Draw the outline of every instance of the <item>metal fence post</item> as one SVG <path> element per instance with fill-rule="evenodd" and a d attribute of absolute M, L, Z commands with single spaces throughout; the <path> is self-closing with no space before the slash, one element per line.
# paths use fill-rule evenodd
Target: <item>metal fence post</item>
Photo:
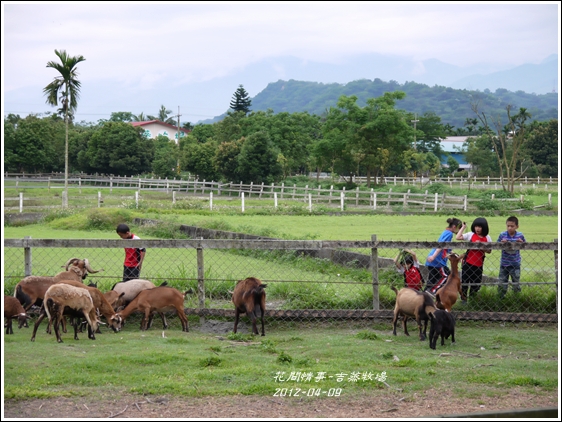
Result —
<path fill-rule="evenodd" d="M 371 235 L 371 241 L 375 244 L 371 250 L 371 263 L 370 263 L 372 274 L 373 301 L 373 310 L 380 310 L 379 293 L 379 286 L 378 263 L 378 248 L 376 247 L 377 237 L 376 235 Z"/>
<path fill-rule="evenodd" d="M 30 247 L 24 247 L 24 272 L 25 276 L 31 276 L 32 274 L 32 251 Z M 31 236 L 25 236 L 24 239 L 31 239 Z"/>
<path fill-rule="evenodd" d="M 199 309 L 205 309 L 205 295 L 204 272 L 204 268 L 203 249 L 200 245 L 197 249 L 197 257 L 198 279 L 198 303 Z M 203 324 L 205 322 L 205 318 L 200 316 L 200 320 Z M 201 240 L 204 238 L 200 238 Z"/>

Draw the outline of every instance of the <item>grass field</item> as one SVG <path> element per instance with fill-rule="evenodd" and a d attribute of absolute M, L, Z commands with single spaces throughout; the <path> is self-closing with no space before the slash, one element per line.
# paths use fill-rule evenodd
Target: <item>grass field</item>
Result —
<path fill-rule="evenodd" d="M 336 322 L 328 325 L 267 321 L 265 337 L 212 332 L 198 317 L 190 317 L 191 333 L 181 333 L 177 318 L 171 317 L 172 327 L 163 333 L 157 319 L 149 332 L 138 331 L 138 319 L 131 319 L 121 333 L 112 333 L 106 327 L 92 342 L 82 333 L 79 341 L 73 341 L 71 333 L 63 335 L 64 343 L 60 344 L 40 326 L 35 343 L 30 343 L 31 329 L 14 329 L 15 335 L 3 335 L 4 399 L 18 399 L 93 396 L 110 393 L 157 394 L 191 397 L 198 396 L 250 395 L 273 397 L 276 393 L 297 394 L 340 394 L 350 397 L 359 391 L 372 393 L 389 388 L 402 389 L 401 396 L 407 401 L 430 386 L 436 391 L 452 391 L 456 397 L 492 397 L 500 401 L 515 387 L 535 397 L 555 394 L 558 388 L 559 326 L 545 325 L 458 322 L 455 346 L 448 340 L 434 351 L 417 339 L 415 325 L 409 324 L 411 337 L 405 336 L 399 325 L 398 336 L 394 336 L 389 322 L 364 325 Z M 373 233 L 380 240 L 436 240 L 446 226 L 447 215 L 427 216 L 348 215 L 340 216 L 211 214 L 205 211 L 161 212 L 155 209 L 135 210 L 127 209 L 103 209 L 56 215 L 39 224 L 4 227 L 3 238 L 70 239 L 118 239 L 114 229 L 118 221 L 130 222 L 134 217 L 151 218 L 169 222 L 168 231 L 157 232 L 141 227 L 131 228 L 144 239 L 159 238 L 179 238 L 173 228 L 180 223 L 288 239 L 342 240 L 370 240 Z M 548 242 L 557 237 L 558 217 L 521 217 L 520 227 L 529 242 Z M 222 252 L 214 257 L 217 263 L 232 260 L 243 266 L 264 266 L 257 257 Z M 322 380 L 279 381 L 289 377 L 291 373 L 312 374 L 312 380 L 321 372 L 333 377 Z M 505 216 L 488 218 L 493 240 L 505 227 Z M 108 262 L 118 270 L 123 263 L 121 250 Z M 279 273 L 287 269 L 272 261 L 266 270 Z M 100 259 L 113 251 L 96 251 Z M 294 262 L 283 265 L 302 271 Z M 456 216 L 469 222 L 476 216 Z M 61 264 L 53 260 L 47 264 L 55 268 Z M 88 251 L 74 251 L 81 256 Z M 346 374 L 339 382 L 336 376 Z M 386 384 L 379 380 L 384 375 Z M 34 252 L 34 260 L 40 256 Z"/>
<path fill-rule="evenodd" d="M 149 332 L 138 331 L 138 320 L 130 321 L 122 332 L 115 334 L 106 329 L 91 342 L 83 333 L 79 341 L 73 340 L 71 334 L 63 334 L 63 344 L 57 344 L 55 338 L 44 333 L 45 326 L 40 327 L 34 344 L 29 342 L 31 329 L 15 329 L 15 335 L 4 336 L 4 378 L 5 398 L 25 398 L 95 395 L 97 391 L 194 396 L 242 394 L 272 396 L 278 388 L 293 389 L 293 393 L 319 388 L 325 391 L 340 389 L 341 394 L 351 396 L 359 391 L 371 391 L 386 388 L 375 376 L 385 373 L 387 385 L 403 390 L 402 395 L 408 397 L 427 388 L 429 383 L 436 387 L 450 385 L 458 395 L 478 393 L 499 398 L 516 386 L 538 395 L 557 390 L 558 384 L 558 343 L 556 329 L 552 327 L 503 327 L 499 325 L 466 323 L 458 325 L 455 346 L 449 340 L 434 351 L 418 339 L 414 327 L 410 327 L 411 337 L 405 336 L 399 326 L 397 337 L 393 336 L 390 324 L 374 324 L 368 328 L 354 328 L 352 324 L 307 329 L 297 324 L 266 324 L 266 337 L 254 337 L 248 334 L 217 334 L 200 331 L 197 319 L 190 316 L 191 332 L 182 333 L 176 318 L 164 338 L 157 319 Z M 287 380 L 291 373 L 314 374 L 311 381 L 279 381 L 278 375 Z M 333 377 L 317 382 L 313 380 L 321 372 Z M 346 374 L 339 382 L 337 374 Z M 350 380 L 355 372 L 358 380 Z"/>

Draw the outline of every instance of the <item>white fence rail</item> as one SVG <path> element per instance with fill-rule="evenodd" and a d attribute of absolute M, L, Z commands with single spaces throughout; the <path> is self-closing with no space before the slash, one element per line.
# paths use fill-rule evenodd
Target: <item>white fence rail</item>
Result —
<path fill-rule="evenodd" d="M 429 193 L 426 189 L 425 193 L 393 192 L 392 184 L 387 191 L 375 191 L 373 187 L 369 190 L 357 188 L 352 190 L 334 189 L 333 185 L 328 189 L 317 186 L 278 185 L 233 183 L 224 183 L 194 179 L 176 180 L 133 177 L 110 177 L 85 175 L 69 178 L 69 200 L 73 198 L 86 203 L 85 207 L 102 206 L 104 199 L 113 198 L 123 200 L 135 200 L 138 206 L 139 200 L 145 199 L 140 192 L 153 191 L 165 192 L 173 203 L 187 197 L 205 199 L 209 199 L 210 209 L 213 209 L 213 195 L 216 200 L 227 197 L 240 198 L 243 213 L 245 208 L 244 199 L 256 199 L 273 200 L 275 209 L 283 201 L 298 201 L 306 203 L 311 213 L 315 205 L 342 210 L 350 207 L 365 210 L 396 210 L 430 212 L 435 212 L 448 209 L 453 210 L 471 211 L 477 209 L 476 204 L 481 199 L 470 199 L 465 196 L 453 196 L 445 194 Z M 21 176 L 4 176 L 4 188 L 12 187 L 21 190 L 36 188 L 45 188 L 59 190 L 64 187 L 64 179 L 61 175 L 57 177 L 38 175 Z M 32 203 L 42 202 L 40 198 L 34 198 L 19 191 L 19 197 L 4 197 L 4 210 L 18 210 L 22 214 L 26 200 L 31 203 L 25 209 L 52 208 L 62 207 L 62 202 L 37 205 Z M 496 200 L 515 204 L 524 202 L 524 196 L 520 194 L 519 198 Z M 82 195 L 83 188 L 88 192 L 102 188 L 110 191 L 102 196 L 101 191 L 97 191 L 95 195 Z M 135 190 L 135 196 L 119 196 L 118 190 Z M 548 206 L 552 206 L 551 194 L 548 194 Z"/>

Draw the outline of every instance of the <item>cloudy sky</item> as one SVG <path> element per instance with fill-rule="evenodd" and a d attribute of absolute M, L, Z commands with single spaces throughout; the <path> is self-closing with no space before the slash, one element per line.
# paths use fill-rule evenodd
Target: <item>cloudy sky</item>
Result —
<path fill-rule="evenodd" d="M 245 3 L 187 2 L 147 3 L 121 2 L 26 3 L 2 2 L 2 112 L 23 115 L 55 110 L 46 105 L 42 90 L 58 73 L 46 67 L 47 61 L 58 60 L 53 50 L 66 50 L 69 55 L 82 55 L 87 59 L 77 66 L 83 89 L 77 113 L 78 120 L 97 121 L 115 111 L 155 114 L 162 103 L 176 112 L 181 105 L 182 120 L 195 121 L 219 115 L 226 111 L 225 104 L 205 101 L 214 97 L 203 92 L 170 100 L 158 96 L 164 84 L 168 87 L 194 86 L 226 77 L 262 60 L 278 57 L 294 57 L 304 61 L 336 63 L 356 54 L 375 53 L 403 56 L 419 61 L 433 58 L 457 66 L 469 66 L 482 63 L 502 68 L 528 63 L 536 63 L 559 51 L 560 27 L 558 2 L 509 4 L 477 3 L 454 4 L 362 2 L 314 2 L 310 3 L 272 2 Z M 252 86 L 250 81 L 241 81 L 253 97 L 266 86 Z M 222 93 L 228 103 L 235 86 L 228 92 Z M 104 96 L 103 101 L 94 98 L 96 93 Z"/>

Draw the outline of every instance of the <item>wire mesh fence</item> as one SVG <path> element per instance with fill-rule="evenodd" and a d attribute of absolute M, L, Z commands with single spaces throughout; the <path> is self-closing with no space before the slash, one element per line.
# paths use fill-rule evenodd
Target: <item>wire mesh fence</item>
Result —
<path fill-rule="evenodd" d="M 378 241 L 374 235 L 371 241 L 307 241 L 228 239 L 170 240 L 135 240 L 133 245 L 147 249 L 140 277 L 158 285 L 164 281 L 183 292 L 191 288 L 195 293 L 187 296 L 185 304 L 187 315 L 233 317 L 231 294 L 237 281 L 249 277 L 256 277 L 267 284 L 267 316 L 292 321 L 335 321 L 345 319 L 370 321 L 374 318 L 392 318 L 396 295 L 391 287 L 404 288 L 404 276 L 398 272 L 394 260 L 404 248 L 414 251 L 422 264 L 432 247 L 449 248 L 460 254 L 466 252 L 466 248 L 483 249 L 477 244 L 471 245 L 455 243 L 421 242 L 394 242 Z M 492 251 L 485 260 L 481 284 L 464 286 L 469 291 L 468 302 L 458 300 L 453 309 L 459 319 L 557 322 L 558 284 L 558 243 L 486 244 Z M 122 280 L 125 247 L 131 247 L 131 240 L 51 240 L 26 238 L 4 240 L 4 294 L 13 295 L 15 285 L 26 275 L 52 276 L 64 270 L 63 266 L 72 257 L 87 258 L 94 270 L 104 270 L 88 276 L 86 282 L 95 282 L 102 291 L 110 290 L 114 284 Z M 507 286 L 499 279 L 501 251 L 520 251 L 522 259 L 518 287 L 509 279 Z M 421 264 L 422 277 L 427 281 L 429 269 Z"/>

